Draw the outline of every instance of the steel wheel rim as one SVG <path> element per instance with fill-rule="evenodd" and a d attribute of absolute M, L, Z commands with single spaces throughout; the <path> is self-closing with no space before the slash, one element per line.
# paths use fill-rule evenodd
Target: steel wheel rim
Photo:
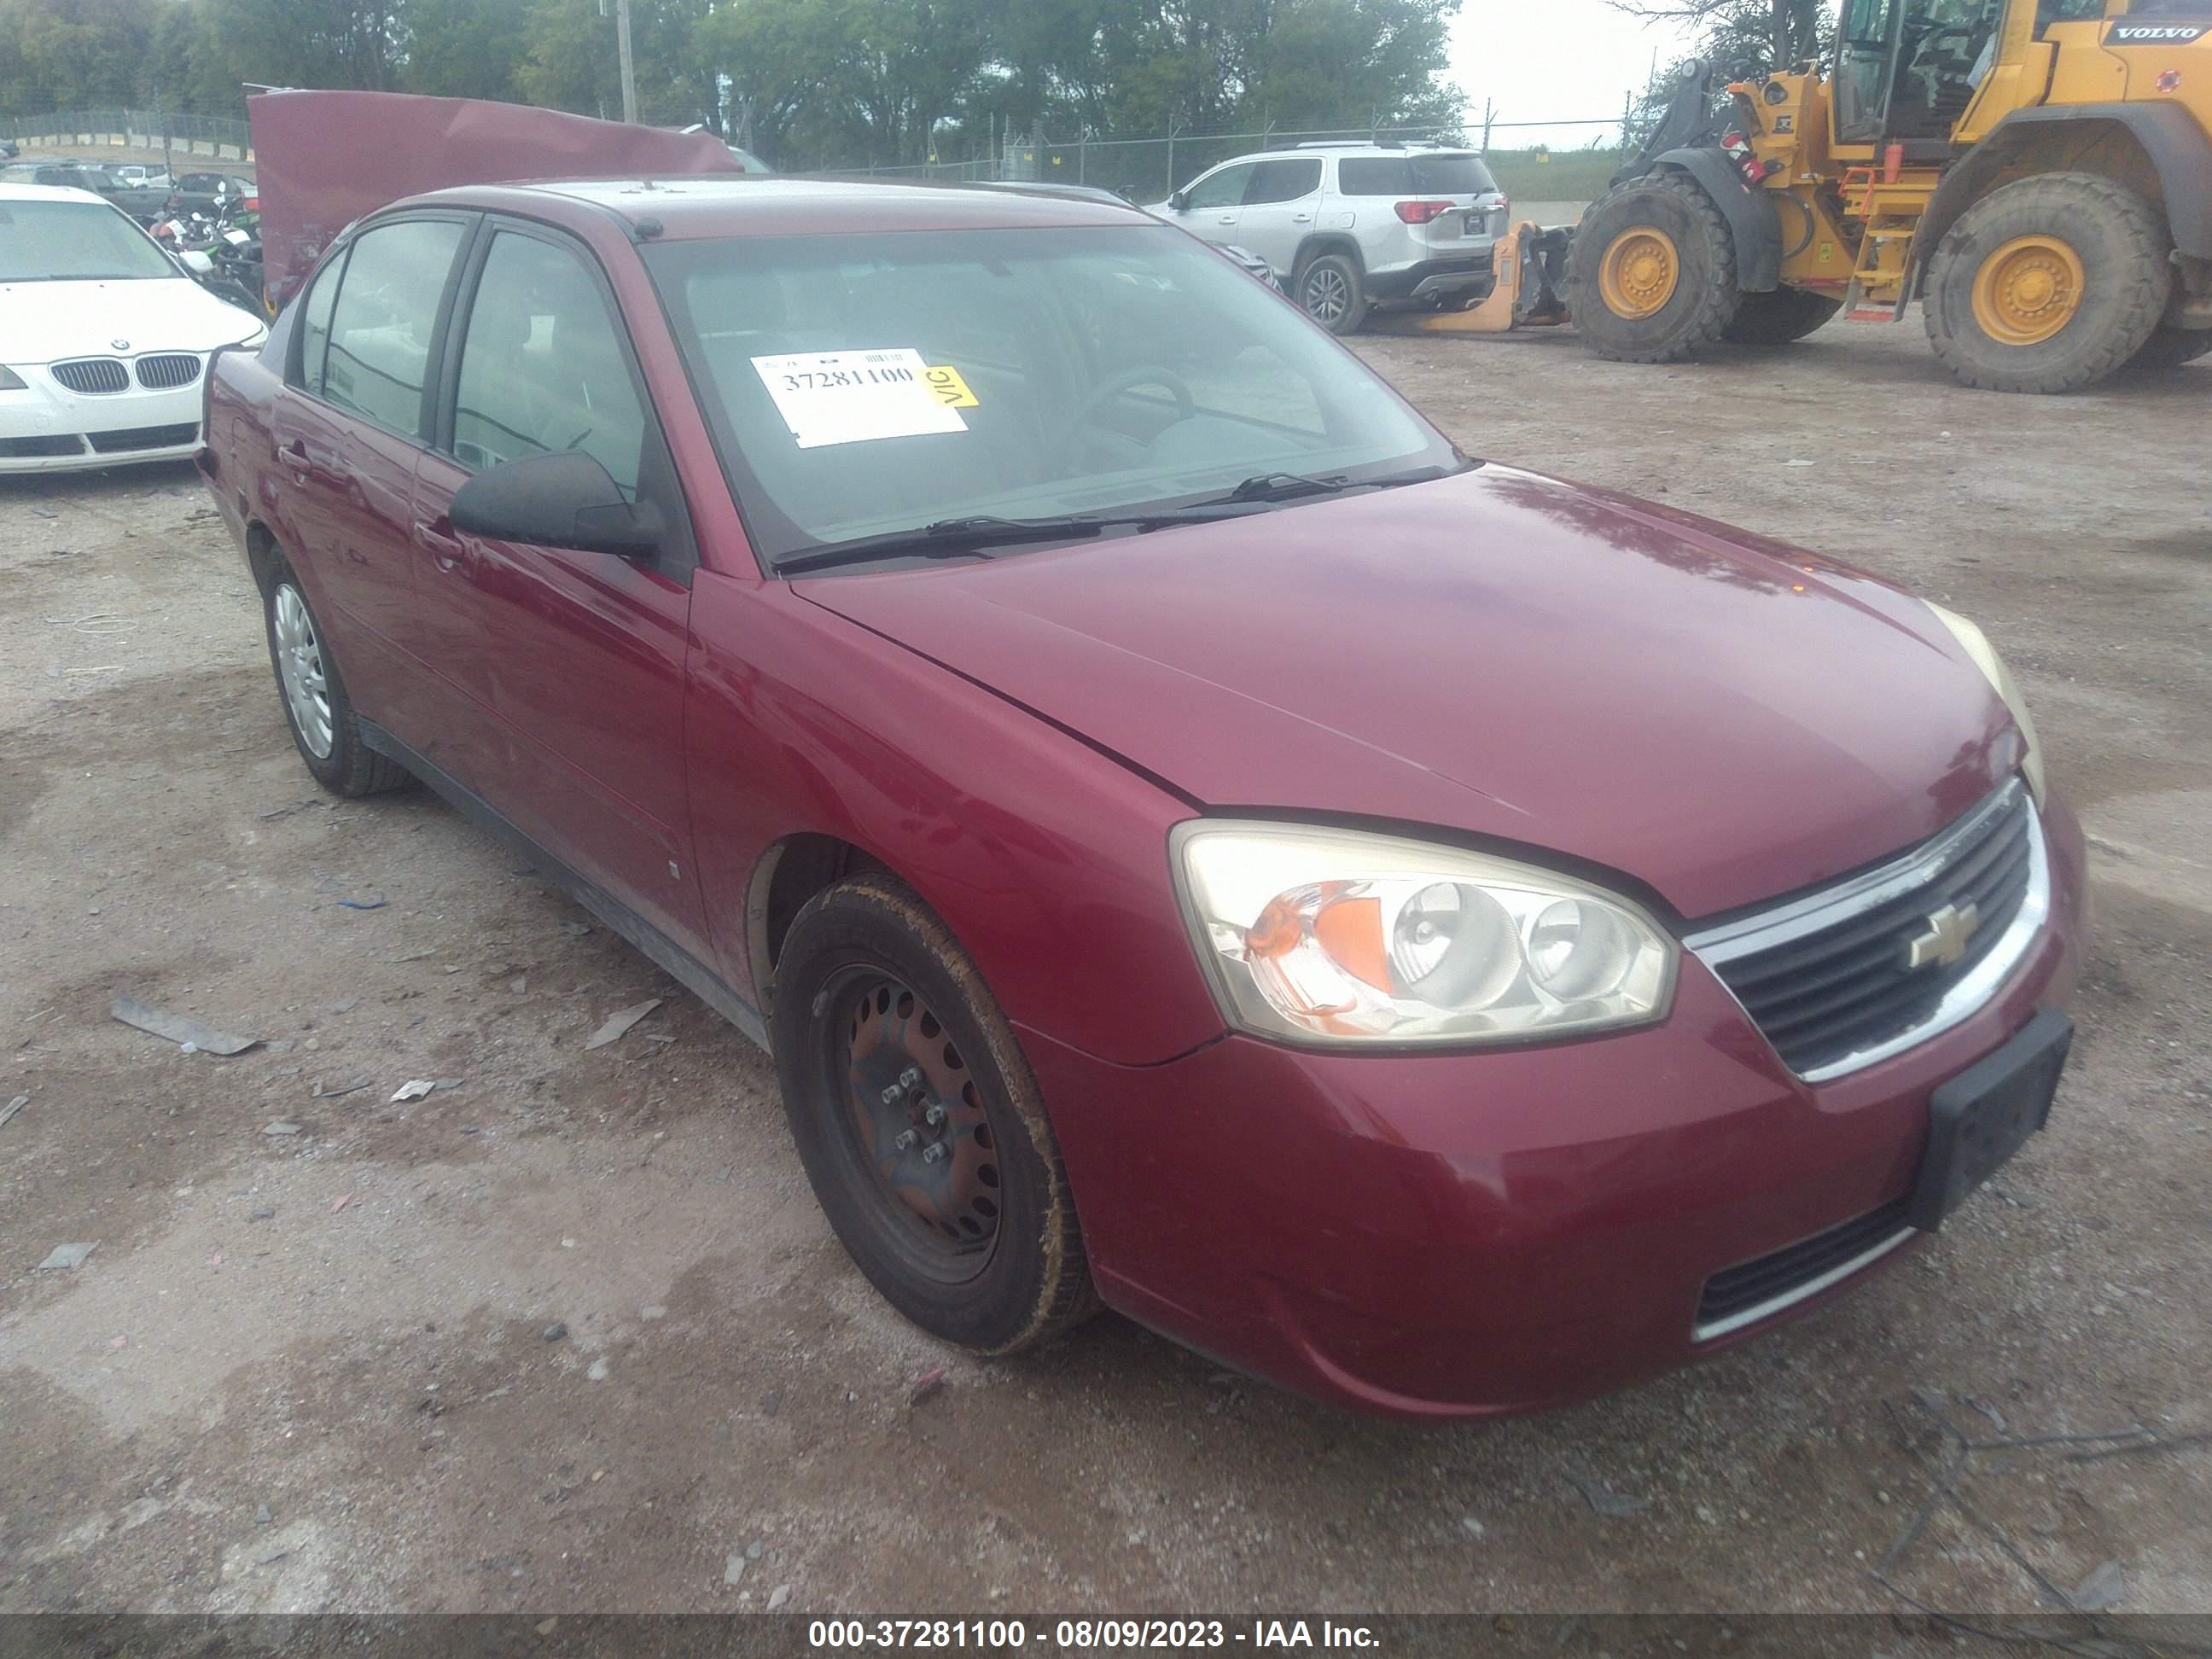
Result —
<path fill-rule="evenodd" d="M 274 600 L 274 625 L 278 668 L 290 714 L 302 742 L 317 759 L 328 759 L 333 745 L 334 729 L 326 668 L 307 604 L 295 588 L 288 584 L 278 586 Z"/>
<path fill-rule="evenodd" d="M 1335 323 L 1345 315 L 1349 305 L 1349 287 L 1343 275 L 1332 267 L 1318 267 L 1307 276 L 1305 288 L 1306 307 L 1311 315 L 1326 323 Z"/>
<path fill-rule="evenodd" d="M 1623 232 L 1609 245 L 1601 260 L 1600 292 L 1609 311 L 1626 320 L 1640 320 L 1662 312 L 1674 296 L 1680 280 L 1680 258 L 1674 241 L 1665 231 L 1644 225 Z"/>
<path fill-rule="evenodd" d="M 2053 235 L 2034 234 L 2014 239 L 1996 249 L 1977 271 L 1972 296 L 1975 321 L 1985 334 L 2002 343 L 2019 347 L 2044 343 L 2063 332 L 2078 313 L 2085 292 L 2086 275 L 2081 258 L 2069 244 Z"/>
<path fill-rule="evenodd" d="M 834 981 L 827 993 L 827 1066 L 836 1120 L 851 1160 L 863 1173 L 877 1223 L 901 1255 L 921 1273 L 943 1285 L 965 1284 L 982 1275 L 995 1255 L 1003 1208 L 1000 1142 L 968 1062 L 931 1008 L 896 975 L 871 968 L 848 969 Z"/>

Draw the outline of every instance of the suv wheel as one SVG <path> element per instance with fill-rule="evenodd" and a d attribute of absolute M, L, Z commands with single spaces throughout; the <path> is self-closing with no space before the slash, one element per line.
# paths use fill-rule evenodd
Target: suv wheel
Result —
<path fill-rule="evenodd" d="M 1318 255 L 1308 262 L 1297 277 L 1293 295 L 1303 310 L 1333 333 L 1342 337 L 1355 332 L 1364 322 L 1369 306 L 1360 268 L 1352 258 L 1340 253 Z"/>

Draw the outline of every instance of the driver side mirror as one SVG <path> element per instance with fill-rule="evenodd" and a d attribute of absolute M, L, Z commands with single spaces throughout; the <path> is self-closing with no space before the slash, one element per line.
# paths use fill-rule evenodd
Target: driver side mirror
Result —
<path fill-rule="evenodd" d="M 599 460 L 580 451 L 566 451 L 526 457 L 496 465 L 469 479 L 455 491 L 447 514 L 455 530 L 497 540 L 642 560 L 658 552 L 665 529 L 659 513 L 647 501 L 629 502 Z"/>
<path fill-rule="evenodd" d="M 1182 211 L 1187 208 L 1188 201 L 1188 191 L 1177 190 L 1171 192 L 1166 199 L 1166 204 L 1171 210 Z"/>

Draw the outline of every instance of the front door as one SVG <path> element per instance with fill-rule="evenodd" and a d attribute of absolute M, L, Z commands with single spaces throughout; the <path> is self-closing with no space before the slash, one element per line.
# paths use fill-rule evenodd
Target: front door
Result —
<path fill-rule="evenodd" d="M 1297 251 L 1313 231 L 1322 198 L 1322 161 L 1319 156 L 1261 161 L 1246 191 L 1235 243 L 1266 259 L 1278 277 L 1286 284 L 1297 264 Z"/>
<path fill-rule="evenodd" d="M 1176 222 L 1194 235 L 1218 246 L 1237 245 L 1245 191 L 1258 169 L 1258 163 L 1231 164 L 1201 178 L 1188 189 L 1182 206 L 1173 213 Z"/>
<path fill-rule="evenodd" d="M 550 233 L 515 227 L 498 228 L 483 246 L 457 311 L 436 449 L 418 468 L 412 525 L 421 620 L 447 708 L 428 756 L 581 875 L 702 960 L 711 960 L 691 854 L 682 744 L 692 559 L 681 495 L 611 296 L 589 253 Z M 646 561 L 485 539 L 456 532 L 447 513 L 454 493 L 471 475 L 507 460 L 568 449 L 597 458 L 630 499 L 651 498 L 677 530 L 659 556 Z"/>

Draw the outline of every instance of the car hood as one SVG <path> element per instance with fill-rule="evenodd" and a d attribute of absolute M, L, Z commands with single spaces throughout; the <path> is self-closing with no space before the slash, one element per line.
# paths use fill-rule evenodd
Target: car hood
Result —
<path fill-rule="evenodd" d="M 149 351 L 205 351 L 248 337 L 261 325 L 247 313 L 219 300 L 187 277 L 118 281 L 73 281 L 0 283 L 0 363 L 37 364 L 88 356 L 139 355 Z"/>
<path fill-rule="evenodd" d="M 1206 810 L 1323 814 L 1457 832 L 1620 872 L 1686 917 L 1707 917 L 1808 886 L 1883 858 L 1931 834 L 1981 798 L 2017 763 L 2020 741 L 2007 709 L 1948 633 L 1917 599 L 1847 568 L 1661 507 L 1513 470 L 1489 467 L 1426 485 L 1300 506 L 1264 516 L 975 564 L 804 580 L 803 596 L 973 679 L 1146 772 Z"/>

